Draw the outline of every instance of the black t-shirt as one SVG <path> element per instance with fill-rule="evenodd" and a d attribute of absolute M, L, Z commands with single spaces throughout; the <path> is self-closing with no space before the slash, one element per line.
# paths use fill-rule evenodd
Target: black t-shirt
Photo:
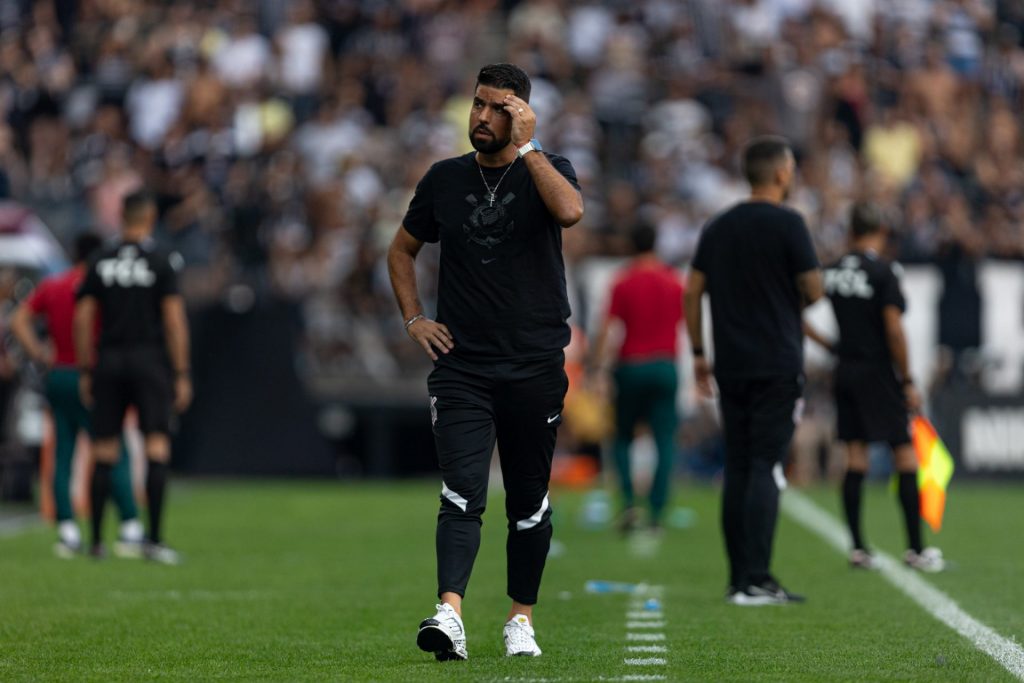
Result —
<path fill-rule="evenodd" d="M 542 358 L 566 347 L 570 334 L 566 321 L 570 313 L 562 254 L 561 228 L 546 207 L 522 159 L 517 159 L 511 166 L 491 169 L 478 166 L 474 152 L 435 163 L 420 181 L 403 221 L 404 228 L 415 238 L 424 242 L 441 242 L 437 320 L 448 327 L 454 338 L 456 355 L 481 358 Z M 545 153 L 552 164 L 575 188 L 579 188 L 574 170 L 566 158 Z M 487 186 L 496 189 L 493 203 L 489 201 Z"/>
<path fill-rule="evenodd" d="M 706 289 L 710 297 L 715 353 L 715 374 L 720 377 L 739 379 L 797 375 L 803 372 L 802 300 L 796 284 L 796 276 L 820 267 L 809 234 L 801 215 L 792 210 L 769 203 L 752 201 L 738 204 L 715 217 L 707 224 L 700 238 L 692 266 L 706 276 Z"/>
<path fill-rule="evenodd" d="M 77 295 L 79 299 L 89 296 L 96 299 L 101 323 L 99 350 L 165 344 L 161 305 L 163 298 L 178 294 L 177 271 L 181 265 L 181 257 L 158 250 L 151 241 L 140 243 L 122 242 L 102 250 L 99 255 L 91 260 Z"/>
<path fill-rule="evenodd" d="M 880 260 L 873 253 L 852 251 L 827 268 L 825 272 L 825 290 L 832 303 L 840 332 L 840 338 L 837 353 L 841 361 L 869 361 L 889 364 L 891 359 L 884 326 L 883 309 L 887 306 L 895 306 L 902 312 L 906 309 L 905 299 L 901 293 L 897 267 Z"/>

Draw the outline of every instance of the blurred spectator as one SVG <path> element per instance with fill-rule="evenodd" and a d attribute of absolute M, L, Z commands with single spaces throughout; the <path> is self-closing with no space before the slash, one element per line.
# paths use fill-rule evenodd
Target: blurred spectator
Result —
<path fill-rule="evenodd" d="M 546 0 L 339 0 L 167 2 L 136 0 L 129 2 L 0 2 L 0 192 L 30 205 L 66 244 L 81 224 L 116 232 L 120 199 L 143 182 L 159 189 L 162 236 L 187 256 L 182 285 L 193 308 L 223 302 L 242 308 L 282 300 L 301 306 L 305 317 L 302 366 L 325 385 L 353 388 L 411 382 L 429 366 L 407 349 L 378 261 L 418 179 L 433 161 L 466 150 L 468 65 L 507 60 L 520 62 L 534 75 L 539 138 L 564 151 L 578 171 L 588 208 L 573 259 L 620 254 L 637 215 L 659 227 L 659 255 L 676 266 L 686 264 L 705 220 L 743 194 L 736 161 L 739 142 L 760 132 L 788 135 L 799 154 L 800 187 L 793 193 L 824 260 L 842 251 L 844 210 L 855 199 L 872 199 L 894 211 L 898 259 L 939 263 L 950 286 L 947 332 L 974 315 L 973 265 L 984 257 L 1024 257 L 1020 111 L 1024 110 L 1024 5 L 1017 0 L 641 0 L 630 2 Z M 977 342 L 973 333 L 948 341 L 959 348 Z"/>

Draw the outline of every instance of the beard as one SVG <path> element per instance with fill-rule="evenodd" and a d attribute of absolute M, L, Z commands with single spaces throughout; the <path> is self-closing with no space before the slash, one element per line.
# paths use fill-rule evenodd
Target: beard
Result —
<path fill-rule="evenodd" d="M 476 129 L 470 132 L 469 138 L 471 143 L 475 150 L 483 154 L 494 154 L 505 148 L 510 143 L 510 137 L 503 139 L 503 140 L 493 136 L 493 132 L 490 136 L 475 137 Z"/>

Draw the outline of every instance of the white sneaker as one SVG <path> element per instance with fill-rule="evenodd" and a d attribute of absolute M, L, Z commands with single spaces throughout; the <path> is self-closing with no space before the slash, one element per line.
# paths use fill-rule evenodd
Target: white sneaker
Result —
<path fill-rule="evenodd" d="M 181 557 L 179 553 L 166 545 L 152 543 L 147 541 L 142 546 L 142 554 L 145 559 L 160 564 L 175 566 L 181 564 Z"/>
<path fill-rule="evenodd" d="M 877 569 L 877 564 L 873 556 L 865 550 L 861 549 L 853 549 L 849 555 L 849 563 L 852 568 L 869 570 L 873 570 Z"/>
<path fill-rule="evenodd" d="M 535 641 L 535 632 L 526 615 L 518 614 L 505 624 L 503 633 L 506 650 L 506 656 L 527 656 L 534 657 L 539 656 L 543 653 Z"/>
<path fill-rule="evenodd" d="M 905 564 L 912 568 L 928 573 L 937 573 L 945 570 L 945 562 L 941 550 L 933 547 L 923 549 L 919 554 L 911 549 L 906 551 L 904 558 Z"/>
<path fill-rule="evenodd" d="M 466 637 L 462 619 L 454 609 L 446 603 L 436 605 L 437 612 L 433 617 L 423 620 L 420 624 L 417 636 L 417 645 L 422 650 L 433 653 L 438 661 L 459 660 L 468 660 L 468 653 L 466 645 Z"/>

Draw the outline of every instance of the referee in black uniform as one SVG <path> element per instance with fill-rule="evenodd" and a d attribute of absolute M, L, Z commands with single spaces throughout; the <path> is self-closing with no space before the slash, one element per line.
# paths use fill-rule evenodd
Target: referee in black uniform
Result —
<path fill-rule="evenodd" d="M 908 548 L 904 557 L 906 564 L 924 571 L 940 571 L 945 563 L 937 548 L 923 548 L 917 473 L 917 461 L 909 430 L 908 413 L 920 410 L 921 400 L 910 375 L 907 347 L 901 317 L 906 307 L 899 280 L 900 268 L 879 257 L 889 237 L 883 213 L 877 205 L 865 202 L 854 205 L 850 213 L 851 250 L 825 271 L 825 288 L 834 310 L 840 333 L 839 343 L 833 345 L 807 324 L 805 329 L 809 337 L 836 352 L 838 359 L 835 375 L 835 391 L 838 439 L 846 443 L 847 467 L 842 486 L 843 505 L 853 546 L 849 558 L 851 566 L 872 569 L 874 563 L 861 530 L 861 506 L 863 482 L 869 466 L 868 443 L 885 442 L 891 446 L 898 475 L 898 495 L 904 518 Z"/>
<path fill-rule="evenodd" d="M 111 470 L 118 457 L 118 442 L 127 408 L 136 407 L 148 462 L 145 487 L 148 507 L 148 534 L 142 551 L 147 559 L 166 564 L 178 564 L 178 553 L 163 544 L 161 525 L 170 449 L 169 436 L 172 412 L 185 410 L 191 400 L 192 388 L 189 370 L 189 337 L 183 301 L 178 289 L 177 272 L 182 264 L 180 255 L 160 252 L 150 239 L 158 215 L 154 199 L 146 191 L 137 191 L 124 198 L 122 239 L 92 259 L 78 293 L 74 322 L 75 353 L 81 370 L 80 385 L 83 403 L 92 409 L 93 450 L 95 465 L 91 486 L 92 555 L 102 557 L 102 519 L 111 484 Z M 98 345 L 93 346 L 98 321 L 101 328 Z"/>
<path fill-rule="evenodd" d="M 712 396 L 711 367 L 704 354 L 701 298 L 706 291 L 710 298 L 714 344 L 714 376 L 718 384 L 727 456 L 722 508 L 722 522 L 730 568 L 728 600 L 739 605 L 797 602 L 804 598 L 785 590 L 769 571 L 780 489 L 786 484 L 781 468 L 800 412 L 803 377 L 802 309 L 822 296 L 822 277 L 808 231 L 801 215 L 780 205 L 787 197 L 796 165 L 788 143 L 777 136 L 752 139 L 743 152 L 743 171 L 752 188 L 750 198 L 713 218 L 703 230 L 692 265 L 686 297 L 687 325 L 693 351 L 696 381 L 703 395 Z"/>
<path fill-rule="evenodd" d="M 536 117 L 529 105 L 530 81 L 524 70 L 509 64 L 493 64 L 479 70 L 469 118 L 469 136 L 475 152 L 435 163 L 421 180 L 387 256 L 391 279 L 407 332 L 436 363 L 428 381 L 431 416 L 443 482 L 436 537 L 439 606 L 435 615 L 421 622 L 417 644 L 440 660 L 468 658 L 460 608 L 480 541 L 481 515 L 485 507 L 490 459 L 497 442 L 506 493 L 508 594 L 513 602 L 504 630 L 506 655 L 540 655 L 531 622 L 552 533 L 548 490 L 553 450 L 567 384 L 562 350 L 569 342 L 568 310 L 561 230 L 580 221 L 584 209 L 574 170 L 565 158 L 545 152 L 534 136 Z M 424 242 L 441 243 L 437 320 L 427 318 L 418 298 L 414 262 Z"/>

